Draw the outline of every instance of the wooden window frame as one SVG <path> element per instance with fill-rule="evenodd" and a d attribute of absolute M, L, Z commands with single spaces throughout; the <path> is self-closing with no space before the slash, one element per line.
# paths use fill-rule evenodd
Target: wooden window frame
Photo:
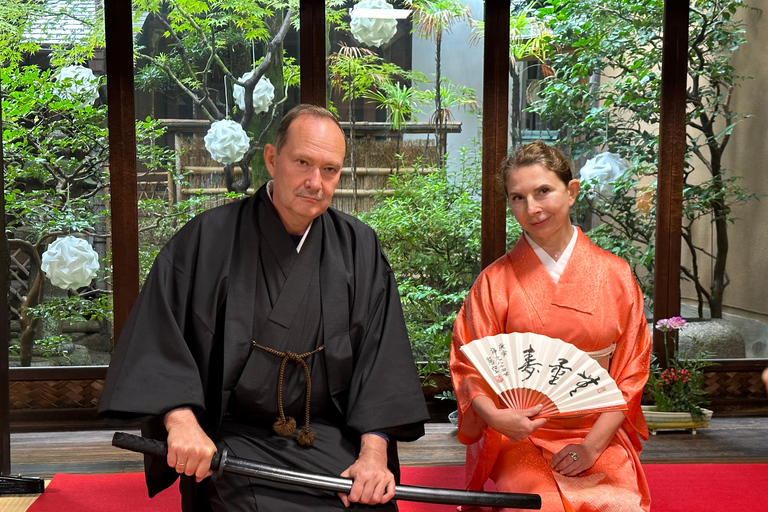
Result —
<path fill-rule="evenodd" d="M 108 84 L 109 136 L 112 195 L 114 311 L 115 343 L 139 291 L 134 85 L 132 58 L 133 41 L 130 0 L 104 1 Z M 679 274 L 681 234 L 683 157 L 685 149 L 685 100 L 688 16 L 688 0 L 666 0 L 664 14 L 664 43 L 663 50 L 658 188 L 654 320 L 678 315 L 680 310 Z M 506 200 L 495 179 L 496 168 L 507 152 L 509 66 L 507 51 L 509 44 L 508 19 L 510 0 L 486 2 L 485 11 L 486 22 L 484 51 L 482 192 L 481 265 L 485 267 L 506 252 Z M 301 0 L 300 18 L 303 29 L 300 42 L 301 60 L 301 96 L 303 102 L 324 105 L 326 100 L 324 0 Z M 9 380 L 42 379 L 76 380 L 86 378 L 104 379 L 107 367 L 31 369 L 9 369 L 7 349 L 0 351 L 0 474 L 8 474 L 10 467 L 10 447 Z M 0 308 L 0 323 L 8 326 L 8 307 L 6 294 L 1 295 L 6 298 Z M 754 370 L 764 363 L 749 360 L 735 363 L 742 370 Z M 653 344 L 657 353 L 663 353 L 663 338 L 656 336 Z M 7 289 L 7 260 L 0 284 Z M 5 328 L 0 346 L 7 346 L 8 332 Z M 3 238 L 3 250 L 7 255 L 7 241 Z M 2 222 L 5 226 L 3 198 Z"/>

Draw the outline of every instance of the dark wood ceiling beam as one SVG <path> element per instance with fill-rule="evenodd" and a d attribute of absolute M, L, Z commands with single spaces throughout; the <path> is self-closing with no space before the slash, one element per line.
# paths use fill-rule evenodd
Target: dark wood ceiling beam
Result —
<path fill-rule="evenodd" d="M 301 102 L 326 107 L 326 61 L 325 4 L 324 0 L 300 0 L 300 90 Z"/>

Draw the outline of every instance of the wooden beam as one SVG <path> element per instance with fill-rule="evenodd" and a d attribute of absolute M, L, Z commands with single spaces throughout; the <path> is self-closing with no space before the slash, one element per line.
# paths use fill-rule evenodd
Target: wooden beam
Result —
<path fill-rule="evenodd" d="M 483 108 L 482 201 L 481 248 L 481 266 L 483 269 L 506 252 L 506 203 L 504 193 L 497 184 L 496 173 L 500 162 L 507 155 L 509 94 L 509 32 L 510 0 L 500 0 L 492 2 L 485 2 L 485 18 Z"/>
<path fill-rule="evenodd" d="M 300 88 L 301 102 L 326 107 L 326 41 L 325 0 L 300 0 Z"/>
<path fill-rule="evenodd" d="M 660 126 L 657 202 L 654 305 L 653 309 L 654 323 L 660 319 L 680 315 L 680 268 L 682 225 L 682 199 L 684 160 L 686 145 L 686 92 L 688 53 L 688 23 L 689 7 L 688 0 L 666 0 L 663 21 L 663 46 L 661 80 Z M 674 340 L 668 340 L 667 351 L 664 347 L 664 335 L 654 328 L 653 350 L 662 365 L 666 365 L 666 352 L 672 353 Z"/>
<path fill-rule="evenodd" d="M 8 348 L 10 339 L 8 278 L 9 270 L 9 257 L 7 239 L 4 234 L 0 239 L 0 251 L 2 263 L 0 263 L 0 475 L 5 476 L 10 475 L 11 468 L 10 451 L 10 422 L 9 418 L 10 408 L 9 385 L 9 357 Z M 6 233 L 5 194 L 0 194 L 0 226 L 2 233 Z M 4 163 L 3 144 L 0 143 L 0 162 Z M 3 117 L 0 114 L 0 133 L 3 133 L 2 121 Z M 2 104 L 0 100 L 0 113 L 2 113 Z"/>
<path fill-rule="evenodd" d="M 132 16 L 130 0 L 112 0 L 104 3 L 105 17 L 107 85 L 108 89 L 108 121 L 109 135 L 113 270 L 114 338 L 116 343 L 139 291 L 138 226 L 136 178 L 136 150 Z"/>

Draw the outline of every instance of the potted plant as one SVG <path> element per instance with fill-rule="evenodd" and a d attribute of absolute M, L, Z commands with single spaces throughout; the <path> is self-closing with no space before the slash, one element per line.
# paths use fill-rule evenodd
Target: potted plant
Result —
<path fill-rule="evenodd" d="M 654 436 L 659 428 L 681 429 L 691 429 L 694 435 L 698 428 L 706 428 L 712 416 L 712 411 L 703 407 L 709 402 L 705 395 L 703 368 L 713 363 L 707 360 L 710 356 L 699 343 L 694 340 L 695 352 L 693 356 L 686 356 L 677 351 L 677 332 L 684 328 L 687 322 L 681 316 L 657 321 L 655 328 L 663 332 L 665 340 L 665 351 L 667 346 L 667 335 L 675 335 L 675 352 L 673 357 L 667 357 L 668 367 L 663 368 L 652 358 L 649 378 L 646 388 L 654 402 L 654 406 L 643 406 L 643 413 L 649 429 Z"/>

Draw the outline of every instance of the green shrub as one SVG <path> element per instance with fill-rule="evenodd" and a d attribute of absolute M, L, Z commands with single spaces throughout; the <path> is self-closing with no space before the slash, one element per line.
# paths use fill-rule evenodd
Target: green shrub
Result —
<path fill-rule="evenodd" d="M 481 156 L 478 146 L 461 149 L 459 170 L 451 173 L 444 168 L 431 168 L 419 173 L 395 174 L 390 179 L 390 188 L 395 190 L 392 195 L 379 197 L 375 207 L 368 213 L 361 214 L 361 218 L 377 232 L 397 280 L 415 360 L 419 363 L 421 373 L 427 383 L 430 375 L 446 371 L 453 324 L 465 296 L 480 271 L 481 181 Z M 508 221 L 508 238 L 516 239 L 520 233 L 518 225 Z"/>

